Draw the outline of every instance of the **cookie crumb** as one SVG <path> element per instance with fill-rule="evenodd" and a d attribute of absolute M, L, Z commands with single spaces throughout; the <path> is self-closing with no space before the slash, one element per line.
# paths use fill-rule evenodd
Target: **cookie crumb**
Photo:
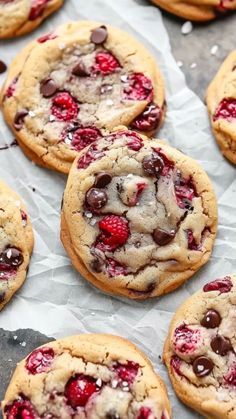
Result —
<path fill-rule="evenodd" d="M 219 49 L 218 45 L 213 45 L 211 48 L 210 53 L 212 53 L 210 54 L 214 56 L 217 55 L 218 49 Z"/>
<path fill-rule="evenodd" d="M 14 335 L 13 338 L 15 340 L 17 340 L 18 336 L 17 338 L 17 335 Z"/>
<path fill-rule="evenodd" d="M 27 346 L 26 345 L 26 342 L 24 341 L 19 344 L 23 347 Z"/>
<path fill-rule="evenodd" d="M 191 21 L 187 21 L 182 25 L 181 29 L 181 33 L 184 35 L 187 35 L 191 33 L 193 29 L 193 26 Z"/>

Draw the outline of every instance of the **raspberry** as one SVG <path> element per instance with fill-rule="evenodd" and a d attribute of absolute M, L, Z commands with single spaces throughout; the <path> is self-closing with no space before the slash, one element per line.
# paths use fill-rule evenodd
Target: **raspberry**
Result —
<path fill-rule="evenodd" d="M 138 413 L 137 419 L 148 419 L 152 417 L 153 419 L 154 417 L 154 416 L 151 409 L 147 407 L 141 407 Z"/>
<path fill-rule="evenodd" d="M 220 294 L 229 292 L 233 286 L 233 284 L 230 277 L 227 276 L 222 279 L 218 279 L 209 283 L 205 284 L 204 288 L 203 286 L 203 291 L 206 292 L 216 291 L 220 291 Z"/>
<path fill-rule="evenodd" d="M 54 352 L 52 348 L 43 347 L 32 352 L 28 357 L 26 361 L 26 365 L 25 366 L 29 373 L 34 375 L 45 371 L 49 368 L 53 361 L 54 357 Z"/>
<path fill-rule="evenodd" d="M 181 368 L 181 362 L 182 362 L 180 358 L 176 355 L 173 355 L 171 359 L 170 364 L 172 368 L 179 376 L 183 376 L 183 375 L 180 370 Z"/>
<path fill-rule="evenodd" d="M 132 361 L 127 361 L 127 363 L 123 364 L 122 364 L 119 362 L 118 362 L 113 365 L 113 369 L 115 370 L 117 374 L 119 379 L 123 382 L 127 382 L 129 385 L 133 383 L 138 373 L 139 368 L 139 364 L 136 363 Z"/>
<path fill-rule="evenodd" d="M 197 244 L 197 243 L 193 235 L 193 234 L 192 230 L 186 230 L 187 234 L 188 242 L 188 249 L 193 250 L 195 250 L 196 251 L 201 249 L 201 244 Z"/>
<path fill-rule="evenodd" d="M 48 40 L 52 40 L 58 37 L 57 36 L 57 35 L 53 33 L 49 33 L 45 35 L 38 38 L 37 41 L 39 43 L 44 43 L 48 41 Z"/>
<path fill-rule="evenodd" d="M 194 352 L 197 346 L 199 346 L 200 341 L 202 340 L 200 330 L 196 329 L 190 329 L 187 325 L 183 324 L 181 325 L 175 329 L 173 340 L 173 344 L 175 351 L 179 353 L 186 354 Z"/>
<path fill-rule="evenodd" d="M 159 106 L 152 103 L 152 104 L 148 105 L 144 111 L 144 112 L 137 116 L 131 124 L 131 127 L 140 131 L 151 131 L 157 129 L 160 123 L 162 116 L 162 111 L 159 107 Z"/>
<path fill-rule="evenodd" d="M 129 231 L 128 222 L 122 217 L 115 215 L 108 215 L 99 221 L 99 227 L 102 232 L 97 239 L 97 243 L 96 247 L 103 251 L 113 251 L 126 243 L 129 235 Z"/>
<path fill-rule="evenodd" d="M 168 158 L 164 153 L 161 148 L 153 148 L 153 151 L 158 154 L 158 155 L 162 160 L 164 164 L 164 168 L 162 170 L 161 175 L 163 176 L 167 176 L 170 171 L 170 170 L 174 169 L 175 165 L 173 161 Z"/>
<path fill-rule="evenodd" d="M 77 163 L 77 168 L 80 169 L 84 169 L 88 167 L 92 162 L 101 158 L 106 154 L 102 151 L 98 151 L 95 143 L 92 143 L 92 144 L 89 148 L 85 154 L 80 157 Z"/>
<path fill-rule="evenodd" d="M 7 89 L 5 95 L 5 97 L 9 98 L 12 97 L 15 92 L 16 88 L 17 80 L 18 82 L 18 77 L 15 77 L 10 84 Z"/>
<path fill-rule="evenodd" d="M 60 121 L 69 121 L 76 117 L 79 109 L 78 105 L 72 97 L 68 92 L 61 92 L 56 95 L 53 100 L 53 104 L 51 110 L 52 114 Z"/>
<path fill-rule="evenodd" d="M 80 128 L 75 131 L 73 135 L 73 138 L 71 144 L 73 148 L 77 151 L 80 151 L 95 141 L 100 137 L 102 136 L 100 131 L 96 128 L 87 127 L 85 128 Z"/>
<path fill-rule="evenodd" d="M 21 398 L 17 400 L 13 401 L 13 402 L 10 406 L 6 406 L 5 411 L 6 415 L 6 419 L 34 419 L 36 418 L 36 414 L 34 409 L 32 405 L 29 400 Z"/>
<path fill-rule="evenodd" d="M 12 277 L 16 275 L 17 272 L 18 271 L 7 264 L 3 263 L 0 262 L 0 281 L 3 280 L 8 280 Z"/>
<path fill-rule="evenodd" d="M 223 99 L 219 104 L 213 116 L 213 121 L 215 121 L 219 119 L 225 119 L 229 121 L 236 118 L 236 99 L 230 98 L 226 99 Z"/>
<path fill-rule="evenodd" d="M 183 209 L 192 209 L 192 205 L 191 203 L 193 199 L 193 198 L 197 196 L 197 193 L 194 185 L 190 176 L 188 179 L 182 177 L 182 176 L 179 172 L 175 181 L 175 186 L 174 184 L 175 190 L 176 200 L 179 207 Z"/>
<path fill-rule="evenodd" d="M 118 262 L 111 258 L 107 258 L 106 261 L 106 265 L 107 271 L 110 277 L 114 277 L 120 275 L 127 275 L 127 271 L 126 267 Z"/>
<path fill-rule="evenodd" d="M 87 403 L 89 399 L 94 393 L 98 391 L 95 380 L 91 377 L 86 375 L 81 374 L 71 378 L 68 382 L 66 386 L 65 393 L 66 398 L 67 398 L 70 405 L 74 408 L 80 407 L 84 407 Z"/>
<path fill-rule="evenodd" d="M 128 76 L 128 80 L 129 86 L 125 87 L 124 90 L 124 98 L 128 100 L 146 100 L 150 102 L 152 100 L 153 96 L 153 88 L 151 80 L 145 76 L 141 73 L 135 73 Z"/>
<path fill-rule="evenodd" d="M 27 214 L 22 210 L 20 210 L 21 214 L 21 217 L 23 226 L 26 226 L 28 217 L 27 218 Z"/>
<path fill-rule="evenodd" d="M 29 20 L 35 20 L 40 17 L 43 13 L 47 3 L 50 0 L 33 0 L 29 16 Z"/>
<path fill-rule="evenodd" d="M 119 138 L 123 136 L 127 137 L 127 147 L 135 151 L 139 151 L 143 146 L 143 142 L 142 138 L 136 133 L 131 131 L 126 130 L 128 131 L 119 131 L 116 133 L 112 134 L 107 138 L 111 138 L 112 142 L 113 141 L 117 138 Z"/>
<path fill-rule="evenodd" d="M 120 64 L 116 58 L 109 52 L 98 52 L 96 55 L 95 60 L 96 64 L 92 67 L 92 71 L 95 73 L 101 73 L 104 75 L 112 74 L 113 73 L 117 70 L 121 68 Z"/>
<path fill-rule="evenodd" d="M 224 381 L 223 381 L 225 385 L 230 385 L 228 386 L 235 387 L 236 389 L 236 363 L 234 363 L 231 369 L 225 377 L 224 375 Z"/>

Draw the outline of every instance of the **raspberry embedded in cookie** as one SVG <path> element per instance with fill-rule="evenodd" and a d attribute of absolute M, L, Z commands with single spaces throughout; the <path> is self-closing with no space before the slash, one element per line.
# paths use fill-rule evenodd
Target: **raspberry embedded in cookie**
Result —
<path fill-rule="evenodd" d="M 6 419 L 36 419 L 37 415 L 33 406 L 29 400 L 25 398 L 21 397 L 20 398 L 16 400 L 10 405 L 5 407 L 4 411 L 6 415 Z"/>
<path fill-rule="evenodd" d="M 188 243 L 188 249 L 195 251 L 197 251 L 201 250 L 201 245 L 202 247 L 201 243 L 198 244 L 195 239 L 193 235 L 193 231 L 191 230 L 186 230 Z"/>
<path fill-rule="evenodd" d="M 231 367 L 229 371 L 224 377 L 223 385 L 231 387 L 236 388 L 236 363 L 234 363 Z"/>
<path fill-rule="evenodd" d="M 134 119 L 130 126 L 135 129 L 139 130 L 140 131 L 152 131 L 156 129 L 159 125 L 162 119 L 162 111 L 159 107 L 159 106 L 152 103 L 150 103 L 143 112 Z"/>
<path fill-rule="evenodd" d="M 233 284 L 230 277 L 228 276 L 227 276 L 222 279 L 218 279 L 204 285 L 203 290 L 204 292 L 219 291 L 220 293 L 221 294 L 230 292 L 233 286 Z"/>
<path fill-rule="evenodd" d="M 106 266 L 107 272 L 110 277 L 116 277 L 114 276 L 124 275 L 124 276 L 128 274 L 127 267 L 126 267 L 115 260 L 111 258 L 107 258 L 106 261 Z"/>
<path fill-rule="evenodd" d="M 173 369 L 177 375 L 182 376 L 183 376 L 182 372 L 180 370 L 182 361 L 177 355 L 173 355 L 171 358 L 170 364 Z"/>
<path fill-rule="evenodd" d="M 124 364 L 120 364 L 122 363 L 118 362 L 113 365 L 113 369 L 115 370 L 117 374 L 119 379 L 123 382 L 127 382 L 130 386 L 133 383 L 136 378 L 137 375 L 139 370 L 139 364 L 132 361 L 128 361 Z"/>
<path fill-rule="evenodd" d="M 80 169 L 86 169 L 92 162 L 101 158 L 106 154 L 102 151 L 97 150 L 97 148 L 96 144 L 92 143 L 92 144 L 89 148 L 85 154 L 80 157 L 77 163 L 77 168 Z"/>
<path fill-rule="evenodd" d="M 29 16 L 29 20 L 35 20 L 40 17 L 43 13 L 49 0 L 32 0 L 32 4 Z"/>
<path fill-rule="evenodd" d="M 214 122 L 218 120 L 219 119 L 225 119 L 229 121 L 231 121 L 234 119 L 236 119 L 236 99 L 232 98 L 226 98 L 228 99 L 223 99 L 219 104 L 213 116 L 213 120 Z"/>
<path fill-rule="evenodd" d="M 96 74 L 98 73 L 99 74 L 100 73 L 105 76 L 113 73 L 122 68 L 121 67 L 121 66 L 117 59 L 114 56 L 114 55 L 107 51 L 98 51 L 95 57 L 95 63 L 92 68 L 92 72 Z"/>
<path fill-rule="evenodd" d="M 120 185 L 118 185 L 119 189 L 119 195 L 122 202 L 126 205 L 130 207 L 137 205 L 143 191 L 148 188 L 148 183 L 145 181 L 143 181 L 143 178 L 129 174 L 126 178 L 122 180 Z"/>
<path fill-rule="evenodd" d="M 178 206 L 183 209 L 185 208 L 187 209 L 191 209 L 193 208 L 192 203 L 193 198 L 198 196 L 194 185 L 191 177 L 187 178 L 183 177 L 179 171 L 176 178 L 174 188 L 175 186 L 175 193 Z"/>
<path fill-rule="evenodd" d="M 173 345 L 175 349 L 176 352 L 182 354 L 187 354 L 192 353 L 199 347 L 202 342 L 202 338 L 201 333 L 199 329 L 192 329 L 188 326 L 185 324 L 181 324 L 183 325 L 178 326 L 175 330 L 173 338 Z"/>
<path fill-rule="evenodd" d="M 44 43 L 50 40 L 52 40 L 58 37 L 57 36 L 57 35 L 52 32 L 49 33 L 38 38 L 37 41 L 39 43 Z"/>
<path fill-rule="evenodd" d="M 53 98 L 51 110 L 52 114 L 56 117 L 58 121 L 69 121 L 73 119 L 77 116 L 79 110 L 79 106 L 78 105 L 71 95 L 67 92 L 62 92 L 60 93 L 59 93 Z"/>
<path fill-rule="evenodd" d="M 149 102 L 153 99 L 153 88 L 151 80 L 143 74 L 141 73 L 134 73 L 130 75 L 129 75 L 127 79 L 128 87 L 127 85 L 124 89 L 124 99 L 131 100 L 139 100 L 137 101 L 145 100 Z"/>
<path fill-rule="evenodd" d="M 74 408 L 80 407 L 84 407 L 87 403 L 91 396 L 99 390 L 99 388 L 97 387 L 95 379 L 87 375 L 86 375 L 81 374 L 71 378 L 66 385 L 65 394 L 69 404 Z"/>
<path fill-rule="evenodd" d="M 138 413 L 137 419 L 151 419 L 151 418 L 153 419 L 154 417 L 152 410 L 148 407 L 141 407 Z"/>
<path fill-rule="evenodd" d="M 51 365 L 53 361 L 54 357 L 54 350 L 51 348 L 47 347 L 43 347 L 36 350 L 32 352 L 29 356 L 26 361 L 25 367 L 28 371 L 29 373 L 33 375 L 41 373 L 47 371 L 47 370 Z"/>
<path fill-rule="evenodd" d="M 101 132 L 97 128 L 91 127 L 82 127 L 73 132 L 72 137 L 71 146 L 77 151 L 81 151 L 81 150 L 97 140 L 102 136 Z"/>
<path fill-rule="evenodd" d="M 103 218 L 98 223 L 99 227 L 102 232 L 99 235 L 96 240 L 95 247 L 103 251 L 113 251 L 122 246 L 127 242 L 129 234 L 130 233 L 127 220 L 123 217 L 115 215 L 108 215 Z"/>
<path fill-rule="evenodd" d="M 16 85 L 18 80 L 18 76 L 14 78 L 10 84 L 7 89 L 4 97 L 7 98 L 11 98 L 14 94 L 16 89 Z"/>

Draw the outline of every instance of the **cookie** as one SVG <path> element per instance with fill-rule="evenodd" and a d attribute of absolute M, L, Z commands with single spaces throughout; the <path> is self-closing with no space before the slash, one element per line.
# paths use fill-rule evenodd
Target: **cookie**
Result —
<path fill-rule="evenodd" d="M 160 127 L 164 116 L 164 88 L 163 81 L 154 59 L 145 48 L 128 34 L 109 25 L 105 26 L 99 23 L 86 21 L 67 24 L 27 46 L 17 57 L 11 66 L 2 94 L 2 105 L 5 118 L 26 155 L 36 163 L 67 174 L 79 150 L 100 138 L 108 131 L 121 124 L 145 132 L 150 135 Z"/>
<path fill-rule="evenodd" d="M 35 350 L 25 359 L 18 364 L 6 393 L 2 406 L 4 419 L 25 418 L 29 419 L 44 418 L 58 418 L 65 419 L 74 418 L 103 419 L 169 419 L 171 415 L 170 406 L 164 383 L 154 371 L 150 361 L 130 342 L 122 338 L 110 335 L 97 334 L 79 335 L 52 342 Z"/>
<path fill-rule="evenodd" d="M 226 58 L 215 77 L 208 88 L 206 100 L 210 119 L 214 135 L 223 155 L 233 163 L 236 164 L 236 49 Z"/>
<path fill-rule="evenodd" d="M 185 301 L 176 312 L 170 326 L 168 337 L 165 344 L 163 357 L 167 367 L 172 384 L 178 396 L 183 402 L 197 411 L 206 418 L 213 419 L 235 419 L 236 413 L 235 393 L 236 389 L 235 320 L 236 285 L 236 275 L 230 275 L 206 284 L 203 288 Z"/>
<path fill-rule="evenodd" d="M 61 227 L 61 238 L 65 248 L 75 267 L 86 279 L 105 292 L 137 299 L 159 296 L 175 289 L 194 274 L 210 257 L 217 227 L 217 216 L 216 201 L 212 186 L 205 172 L 196 162 L 179 151 L 158 140 L 150 139 L 128 130 L 123 129 L 107 136 L 90 146 L 77 157 L 71 169 L 65 191 L 62 208 Z"/>
<path fill-rule="evenodd" d="M 0 0 L 0 39 L 7 38 L 16 37 L 27 33 L 32 31 L 39 26 L 42 21 L 48 16 L 62 6 L 63 0 Z"/>
<path fill-rule="evenodd" d="M 33 233 L 30 221 L 23 203 L 18 194 L 13 191 L 0 180 L 0 264 L 0 310 L 4 307 L 18 289 L 21 287 L 25 280 L 33 247 Z"/>
<path fill-rule="evenodd" d="M 206 21 L 211 20 L 226 13 L 231 11 L 236 10 L 236 0 L 168 0 L 170 1 L 162 0 L 152 0 L 153 3 L 159 6 L 169 12 L 189 20 L 198 21 Z"/>

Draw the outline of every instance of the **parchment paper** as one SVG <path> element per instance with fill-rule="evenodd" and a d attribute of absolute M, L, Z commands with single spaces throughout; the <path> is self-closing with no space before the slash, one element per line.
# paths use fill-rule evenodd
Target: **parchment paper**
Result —
<path fill-rule="evenodd" d="M 19 193 L 25 201 L 33 224 L 35 235 L 35 247 L 27 280 L 24 286 L 0 315 L 0 327 L 10 330 L 21 328 L 31 328 L 56 338 L 86 332 L 103 332 L 121 335 L 132 340 L 136 344 L 148 355 L 167 384 L 175 419 L 191 419 L 200 417 L 182 405 L 175 396 L 160 358 L 164 341 L 173 312 L 190 295 L 211 279 L 236 271 L 236 191 L 235 168 L 222 157 L 211 134 L 205 106 L 200 100 L 186 85 L 183 74 L 178 67 L 171 53 L 168 36 L 162 22 L 161 14 L 157 8 L 132 0 L 66 0 L 64 8 L 50 18 L 35 32 L 17 40 L 0 42 L 0 58 L 9 64 L 17 52 L 30 40 L 52 30 L 60 24 L 69 20 L 82 19 L 100 20 L 120 27 L 136 36 L 156 57 L 166 81 L 168 109 L 165 125 L 157 137 L 167 139 L 169 143 L 200 162 L 211 177 L 218 197 L 219 209 L 219 230 L 213 253 L 210 262 L 184 286 L 164 297 L 146 302 L 135 302 L 104 295 L 82 279 L 72 267 L 59 240 L 60 204 L 67 177 L 36 167 L 24 156 L 19 147 L 13 147 L 0 153 L 0 177 Z M 12 142 L 13 137 L 1 117 L 0 122 L 0 146 Z M 0 75 L 0 84 L 6 76 Z"/>

